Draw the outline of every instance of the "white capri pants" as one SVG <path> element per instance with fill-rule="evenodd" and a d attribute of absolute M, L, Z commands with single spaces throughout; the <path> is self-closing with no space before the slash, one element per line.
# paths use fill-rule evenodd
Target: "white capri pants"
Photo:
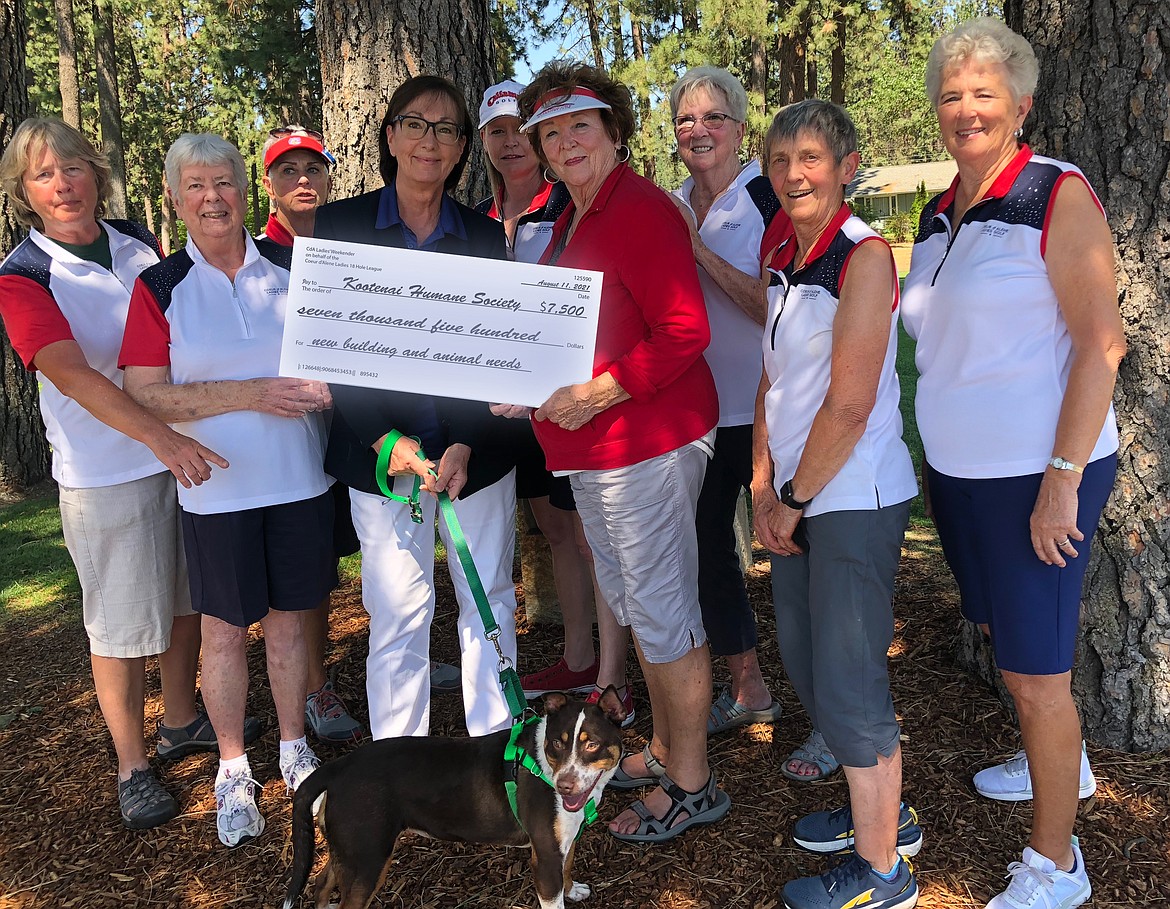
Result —
<path fill-rule="evenodd" d="M 369 653 L 367 659 L 367 694 L 372 738 L 428 735 L 430 700 L 429 643 L 435 606 L 434 573 L 437 500 L 422 492 L 423 524 L 412 523 L 407 504 L 351 489 L 351 512 L 362 550 L 362 602 L 369 616 Z M 516 657 L 515 611 L 517 605 L 512 577 L 515 543 L 515 470 L 500 480 L 465 499 L 456 499 L 454 506 L 500 632 L 500 648 L 514 664 Z M 444 544 L 457 599 L 463 693 L 467 731 L 472 736 L 485 735 L 511 726 L 511 716 L 498 681 L 498 658 L 494 646 L 485 638 L 483 625 L 445 523 L 439 519 L 438 533 Z M 411 477 L 395 477 L 394 492 L 406 495 L 413 483 Z"/>

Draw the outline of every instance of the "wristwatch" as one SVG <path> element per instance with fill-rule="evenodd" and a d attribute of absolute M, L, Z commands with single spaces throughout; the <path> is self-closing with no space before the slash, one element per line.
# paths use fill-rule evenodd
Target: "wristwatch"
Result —
<path fill-rule="evenodd" d="M 812 498 L 802 501 L 796 499 L 793 492 L 793 484 L 791 479 L 782 484 L 779 494 L 779 500 L 788 507 L 794 510 L 803 511 L 812 500 Z"/>
<path fill-rule="evenodd" d="M 1071 471 L 1082 475 L 1084 468 L 1061 457 L 1057 456 L 1049 460 L 1048 465 L 1057 470 Z"/>

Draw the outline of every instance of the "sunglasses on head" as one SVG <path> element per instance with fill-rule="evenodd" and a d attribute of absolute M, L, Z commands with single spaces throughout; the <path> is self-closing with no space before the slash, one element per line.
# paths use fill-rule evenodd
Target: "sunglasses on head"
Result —
<path fill-rule="evenodd" d="M 269 130 L 270 137 L 278 139 L 293 135 L 305 135 L 315 139 L 323 144 L 324 138 L 323 133 L 315 130 L 300 127 L 284 126 Z"/>

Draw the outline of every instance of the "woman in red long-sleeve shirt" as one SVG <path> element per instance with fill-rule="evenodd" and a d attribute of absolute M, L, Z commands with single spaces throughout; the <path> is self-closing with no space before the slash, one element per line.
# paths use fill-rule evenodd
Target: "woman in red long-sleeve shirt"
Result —
<path fill-rule="evenodd" d="M 695 508 L 711 447 L 718 407 L 714 383 L 702 354 L 709 341 L 709 327 L 685 221 L 664 193 L 626 166 L 634 120 L 629 91 L 591 66 L 556 62 L 544 68 L 519 98 L 529 137 L 543 164 L 567 186 L 573 201 L 558 220 L 542 263 L 604 272 L 593 379 L 557 390 L 532 416 L 550 471 L 568 473 L 604 595 L 621 624 L 631 626 L 650 696 L 654 723 L 653 741 L 641 754 L 625 756 L 610 788 L 656 787 L 610 823 L 610 831 L 620 839 L 637 842 L 664 842 L 694 825 L 719 820 L 730 808 L 730 798 L 719 788 L 706 760 L 706 720 L 710 705 L 710 659 L 698 604 Z"/>

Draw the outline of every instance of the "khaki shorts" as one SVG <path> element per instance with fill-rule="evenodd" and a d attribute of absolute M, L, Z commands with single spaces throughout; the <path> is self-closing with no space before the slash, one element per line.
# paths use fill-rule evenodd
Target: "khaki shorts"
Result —
<path fill-rule="evenodd" d="M 175 480 L 168 471 L 114 486 L 87 488 L 60 487 L 59 496 L 64 538 L 78 574 L 82 590 L 84 623 L 93 655 L 116 658 L 133 658 L 160 654 L 169 647 L 173 617 L 192 614 L 186 567 L 181 540 Z"/>
<path fill-rule="evenodd" d="M 574 497 L 593 558 L 599 588 L 620 625 L 630 626 L 648 663 L 672 663 L 707 642 L 698 599 L 697 573 L 698 557 L 695 521 L 696 506 L 708 459 L 706 453 L 694 444 L 625 467 L 609 470 L 585 470 L 570 475 Z"/>

